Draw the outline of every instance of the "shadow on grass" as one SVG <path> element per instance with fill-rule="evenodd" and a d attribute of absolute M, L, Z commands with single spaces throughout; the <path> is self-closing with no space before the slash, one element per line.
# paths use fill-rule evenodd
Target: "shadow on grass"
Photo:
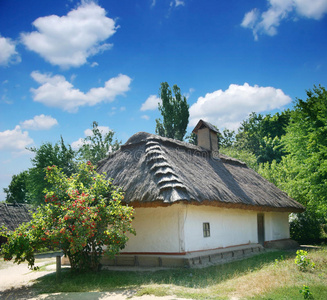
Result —
<path fill-rule="evenodd" d="M 2 291 L 0 291 L 0 299 L 3 300 L 22 299 L 29 299 L 35 297 L 37 294 L 36 289 L 24 286 L 23 287 L 13 288 Z"/>
<path fill-rule="evenodd" d="M 214 285 L 229 279 L 243 275 L 258 270 L 282 257 L 286 259 L 295 257 L 295 251 L 276 251 L 260 254 L 246 259 L 204 268 L 186 269 L 175 269 L 152 271 L 114 271 L 104 270 L 97 273 L 81 273 L 75 274 L 66 269 L 62 271 L 60 281 L 56 280 L 56 274 L 54 273 L 38 278 L 32 287 L 43 293 L 68 292 L 105 291 L 110 291 L 119 289 L 136 288 L 142 285 L 153 284 L 169 284 L 186 287 L 197 288 L 202 288 Z"/>

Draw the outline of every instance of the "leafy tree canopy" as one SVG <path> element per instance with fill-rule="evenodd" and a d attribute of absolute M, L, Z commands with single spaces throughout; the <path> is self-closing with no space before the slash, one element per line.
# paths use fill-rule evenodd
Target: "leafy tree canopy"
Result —
<path fill-rule="evenodd" d="M 249 118 L 243 121 L 236 135 L 235 148 L 249 151 L 255 154 L 258 163 L 271 162 L 275 159 L 279 161 L 284 154 L 282 147 L 280 143 L 280 138 L 286 133 L 286 129 L 289 123 L 291 114 L 291 110 L 286 110 L 281 113 L 277 113 L 272 116 L 269 114 L 265 116 L 254 113 L 250 114 Z"/>
<path fill-rule="evenodd" d="M 28 202 L 27 191 L 27 185 L 28 171 L 23 171 L 17 175 L 13 175 L 12 179 L 8 187 L 3 189 L 5 194 L 6 194 L 6 199 L 5 199 L 7 203 L 26 203 Z"/>
<path fill-rule="evenodd" d="M 36 205 L 43 203 L 45 194 L 44 189 L 48 187 L 48 183 L 44 180 L 46 172 L 45 170 L 47 166 L 51 165 L 55 165 L 62 169 L 63 173 L 69 176 L 76 170 L 75 153 L 72 149 L 70 145 L 66 146 L 62 137 L 59 143 L 53 144 L 49 142 L 43 144 L 38 148 L 29 148 L 29 150 L 35 153 L 35 157 L 31 159 L 33 167 L 29 169 L 27 178 L 28 202 L 32 203 Z"/>
<path fill-rule="evenodd" d="M 320 224 L 326 221 L 327 209 L 327 121 L 327 93 L 325 88 L 321 86 L 318 87 L 314 86 L 313 90 L 307 90 L 307 100 L 296 99 L 295 107 L 291 114 L 290 122 L 286 129 L 286 134 L 280 139 L 285 153 L 280 162 L 274 160 L 270 163 L 261 164 L 259 168 L 259 173 L 289 194 L 292 198 L 306 206 L 307 210 L 306 214 L 295 219 L 293 223 L 294 228 L 307 228 L 307 234 L 302 230 L 300 235 L 295 236 L 301 239 L 306 235 L 312 237 L 313 232 L 319 238 L 320 230 L 312 230 L 311 224 L 316 224 L 313 220 L 319 220 Z"/>
<path fill-rule="evenodd" d="M 99 128 L 98 124 L 95 120 L 92 125 L 92 134 L 86 137 L 83 141 L 82 145 L 78 151 L 79 159 L 83 161 L 89 161 L 93 164 L 96 165 L 98 161 L 105 158 L 109 152 L 115 151 L 119 149 L 121 144 L 116 138 L 114 141 L 114 136 L 115 132 L 111 130 L 106 133 L 102 132 L 101 128 Z"/>
<path fill-rule="evenodd" d="M 218 133 L 219 137 L 219 141 L 220 147 L 218 148 L 224 148 L 231 147 L 234 145 L 235 139 L 235 132 L 234 130 L 230 130 L 226 128 L 225 127 L 222 134 Z"/>
<path fill-rule="evenodd" d="M 293 162 L 293 171 L 296 175 L 291 177 L 289 181 L 298 184 L 297 192 L 306 204 L 311 205 L 316 205 L 318 210 L 327 213 L 327 127 L 327 92 L 325 88 L 321 86 L 318 87 L 314 86 L 313 90 L 307 90 L 307 101 L 297 99 L 294 112 L 292 113 L 291 122 L 287 129 L 286 135 L 282 139 L 283 145 L 287 153 L 287 160 Z M 292 189 L 291 194 L 296 193 Z"/>
<path fill-rule="evenodd" d="M 173 86 L 173 91 L 174 95 L 173 97 L 172 92 L 167 82 L 162 82 L 160 90 L 160 97 L 162 101 L 162 104 L 159 104 L 159 110 L 164 120 L 156 119 L 156 134 L 162 136 L 179 140 L 183 140 L 186 133 L 187 126 L 189 121 L 189 106 L 186 97 L 181 95 L 180 88 L 176 85 Z"/>

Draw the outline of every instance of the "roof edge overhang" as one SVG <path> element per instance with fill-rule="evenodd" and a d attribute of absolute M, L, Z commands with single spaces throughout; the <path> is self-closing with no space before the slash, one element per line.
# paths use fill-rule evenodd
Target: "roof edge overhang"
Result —
<path fill-rule="evenodd" d="M 124 202 L 123 204 L 131 206 L 135 208 L 150 208 L 163 207 L 167 207 L 171 206 L 175 204 L 180 204 L 200 206 L 207 206 L 224 208 L 233 209 L 237 209 L 257 211 L 264 212 L 283 212 L 296 213 L 300 213 L 305 211 L 305 207 L 301 205 L 303 207 L 279 207 L 265 206 L 251 205 L 236 203 L 227 203 L 216 201 L 212 201 L 206 200 L 201 202 L 195 201 L 188 201 L 186 200 L 176 201 L 172 203 L 163 202 L 163 201 L 158 200 L 156 201 L 146 202 L 136 201 L 128 202 Z"/>

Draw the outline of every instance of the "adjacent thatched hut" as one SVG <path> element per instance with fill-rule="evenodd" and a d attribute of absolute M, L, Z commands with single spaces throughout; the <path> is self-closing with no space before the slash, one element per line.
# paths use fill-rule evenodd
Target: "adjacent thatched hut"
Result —
<path fill-rule="evenodd" d="M 201 120 L 195 129 L 200 146 L 196 146 L 186 143 L 142 132 L 133 135 L 119 150 L 100 162 L 98 166 L 98 173 L 106 172 L 108 178 L 114 178 L 114 183 L 124 188 L 126 204 L 132 205 L 135 209 L 135 219 L 133 223 L 137 235 L 131 237 L 123 253 L 133 255 L 184 255 L 200 251 L 211 251 L 234 246 L 260 244 L 264 245 L 272 241 L 289 240 L 289 229 L 288 216 L 290 212 L 300 212 L 304 210 L 303 206 L 292 199 L 286 194 L 240 161 L 218 153 L 216 128 Z"/>
<path fill-rule="evenodd" d="M 5 203 L 0 203 L 0 226 L 5 225 L 8 229 L 13 231 L 14 230 L 21 224 L 25 222 L 29 222 L 32 218 L 32 214 L 29 206 L 25 204 L 21 204 L 17 203 L 13 204 Z M 5 243 L 6 239 L 2 237 L 0 237 L 0 246 L 4 241 Z"/>

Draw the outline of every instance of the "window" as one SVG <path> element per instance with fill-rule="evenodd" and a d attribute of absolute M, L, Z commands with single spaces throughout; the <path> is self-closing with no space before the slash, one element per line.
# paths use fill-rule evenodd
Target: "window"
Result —
<path fill-rule="evenodd" d="M 210 224 L 208 223 L 203 223 L 203 236 L 206 237 L 210 237 Z"/>

